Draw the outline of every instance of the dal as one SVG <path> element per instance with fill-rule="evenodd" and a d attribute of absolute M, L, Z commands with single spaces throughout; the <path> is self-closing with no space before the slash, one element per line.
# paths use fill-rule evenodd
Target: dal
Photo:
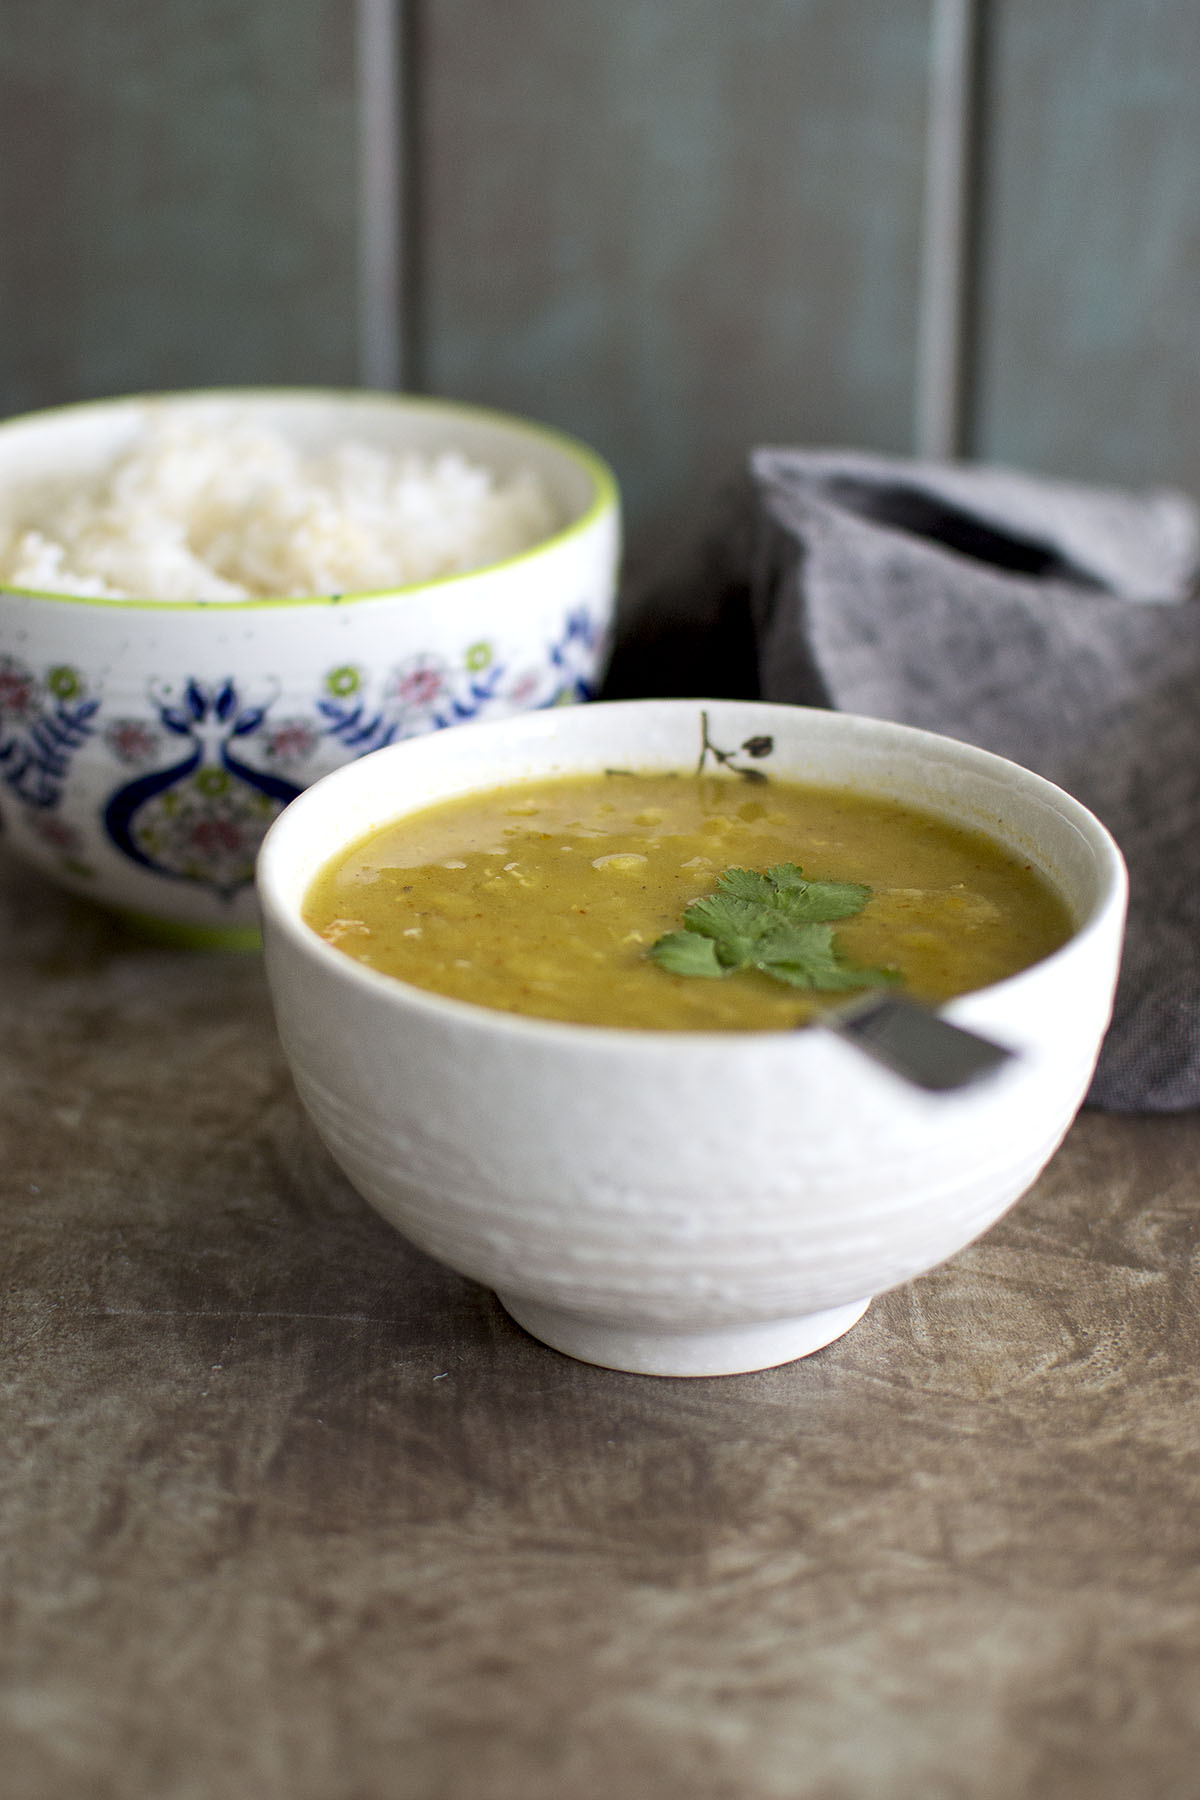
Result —
<path fill-rule="evenodd" d="M 905 991 L 930 1005 L 1007 977 L 1061 947 L 1073 930 L 1065 905 L 1040 872 L 985 835 L 880 797 L 771 779 L 754 785 L 726 775 L 612 773 L 525 783 L 455 798 L 396 820 L 341 853 L 318 875 L 306 898 L 304 917 L 327 941 L 369 966 L 419 987 L 500 1010 L 594 1025 L 675 1030 L 791 1029 L 828 1002 L 753 971 L 707 981 L 668 973 L 646 954 L 657 938 L 680 927 L 687 903 L 712 891 L 724 870 L 797 863 L 810 880 L 867 883 L 873 895 L 859 916 L 838 922 L 837 942 L 857 964 L 897 967 Z"/>

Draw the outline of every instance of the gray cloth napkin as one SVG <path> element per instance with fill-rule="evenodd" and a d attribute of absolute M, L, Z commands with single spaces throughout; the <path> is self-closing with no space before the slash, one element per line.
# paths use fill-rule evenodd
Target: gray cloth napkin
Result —
<path fill-rule="evenodd" d="M 1138 494 L 1080 486 L 977 465 L 932 464 L 875 455 L 765 448 L 755 452 L 698 566 L 689 570 L 692 645 L 700 632 L 705 656 L 678 654 L 685 691 L 721 693 L 721 672 L 733 674 L 738 695 L 751 690 L 742 672 L 754 658 L 757 691 L 768 700 L 821 705 L 905 722 L 979 744 L 1045 775 L 1075 795 L 1107 824 L 1124 851 L 1131 877 L 1130 921 L 1115 1011 L 1089 1097 L 1091 1104 L 1120 1111 L 1171 1111 L 1200 1105 L 1200 602 L 1195 599 L 1200 523 L 1191 502 L 1170 492 Z"/>

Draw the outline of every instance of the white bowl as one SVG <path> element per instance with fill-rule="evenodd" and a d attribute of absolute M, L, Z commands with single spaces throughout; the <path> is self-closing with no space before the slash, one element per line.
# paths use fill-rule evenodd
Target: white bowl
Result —
<path fill-rule="evenodd" d="M 1110 1012 L 1123 932 L 1127 879 L 1110 834 L 1077 802 L 1041 778 L 974 747 L 902 726 L 852 716 L 758 703 L 706 702 L 712 741 L 728 748 L 768 734 L 775 748 L 762 767 L 792 778 L 847 785 L 925 806 L 1020 850 L 1060 888 L 1078 927 L 1064 948 L 1015 977 L 952 1002 L 945 1013 L 1020 1052 L 998 1075 L 949 1097 L 908 1086 L 827 1031 L 711 1033 L 639 1032 L 537 1021 L 435 996 L 370 970 L 324 942 L 299 915 L 308 883 L 331 855 L 380 823 L 453 794 L 548 773 L 693 767 L 700 740 L 700 702 L 635 700 L 481 726 L 388 749 L 313 786 L 271 828 L 258 865 L 266 957 L 279 1031 L 300 1095 L 328 1148 L 359 1192 L 416 1245 L 494 1289 L 511 1315 L 541 1340 L 584 1360 L 648 1374 L 708 1375 L 762 1368 L 806 1354 L 846 1331 L 876 1294 L 931 1268 L 976 1238 L 1029 1187 L 1063 1137 L 1086 1092 Z"/>
<path fill-rule="evenodd" d="M 148 417 L 167 406 L 201 416 L 231 408 L 312 451 L 350 440 L 427 455 L 450 448 L 503 473 L 525 466 L 540 476 L 561 514 L 562 529 L 527 552 L 477 570 L 375 593 L 228 603 L 97 599 L 0 589 L 0 817 L 13 848 L 65 885 L 186 940 L 234 942 L 258 936 L 252 861 L 267 825 L 310 781 L 384 744 L 474 718 L 497 717 L 592 696 L 606 664 L 615 605 L 620 526 L 617 487 L 607 466 L 585 446 L 529 422 L 440 400 L 321 390 L 236 390 L 94 402 L 15 418 L 0 424 L 0 495 L 39 479 L 85 483 L 132 443 Z"/>

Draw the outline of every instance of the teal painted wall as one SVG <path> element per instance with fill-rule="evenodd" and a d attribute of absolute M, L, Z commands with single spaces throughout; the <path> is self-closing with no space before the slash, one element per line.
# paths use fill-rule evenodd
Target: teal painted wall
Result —
<path fill-rule="evenodd" d="M 0 10 L 0 409 L 10 412 L 77 398 L 156 387 L 227 382 L 352 380 L 355 366 L 356 173 L 353 8 L 323 0 L 4 0 Z"/>
<path fill-rule="evenodd" d="M 620 467 L 634 521 L 685 517 L 753 441 L 864 440 L 902 450 L 910 440 L 923 145 L 926 7 L 878 0 L 757 0 L 733 7 L 723 0 L 652 6 L 444 0 L 430 8 L 424 59 L 422 373 L 432 387 L 550 414 L 592 438 Z"/>
<path fill-rule="evenodd" d="M 582 433 L 614 460 L 628 499 L 635 557 L 667 548 L 695 527 L 722 478 L 755 442 L 847 443 L 905 452 L 915 446 L 926 136 L 934 0 L 504 0 L 4 0 L 0 25 L 0 412 L 134 389 L 231 382 L 357 383 L 366 367 L 359 273 L 372 218 L 362 207 L 364 135 L 394 128 L 365 107 L 355 37 L 364 10 L 392 5 L 399 34 L 394 87 L 400 265 L 394 331 L 406 383 L 514 408 Z M 1116 482 L 1170 481 L 1200 491 L 1200 426 L 1191 386 L 1200 346 L 1200 98 L 1200 14 L 1185 0 L 980 0 L 984 62 L 973 239 L 978 251 L 967 375 L 967 448 L 981 456 Z"/>
<path fill-rule="evenodd" d="M 977 386 L 973 448 L 981 456 L 1093 479 L 1133 484 L 1171 482 L 1200 494 L 1200 103 L 1200 10 L 1188 0 L 1074 0 L 1070 5 L 1008 0 L 990 14 Z"/>

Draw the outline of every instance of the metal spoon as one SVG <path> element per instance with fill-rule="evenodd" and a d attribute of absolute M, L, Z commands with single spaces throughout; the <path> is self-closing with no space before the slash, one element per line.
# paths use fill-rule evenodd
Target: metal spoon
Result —
<path fill-rule="evenodd" d="M 933 1092 L 953 1092 L 980 1080 L 1013 1058 L 1014 1052 L 951 1022 L 909 999 L 891 992 L 873 992 L 822 1015 L 818 1022 L 914 1085 Z"/>

